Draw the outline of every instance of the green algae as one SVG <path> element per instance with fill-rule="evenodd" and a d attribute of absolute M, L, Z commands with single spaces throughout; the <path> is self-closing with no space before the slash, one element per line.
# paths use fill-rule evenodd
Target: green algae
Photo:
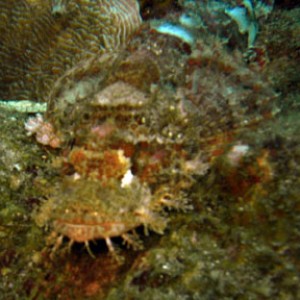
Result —
<path fill-rule="evenodd" d="M 244 199 L 230 196 L 217 181 L 218 174 L 211 173 L 209 177 L 201 181 L 201 185 L 195 192 L 195 210 L 189 214 L 174 216 L 170 226 L 173 230 L 161 238 L 158 244 L 141 257 L 128 273 L 126 279 L 121 287 L 113 289 L 107 299 L 140 299 L 204 299 L 297 299 L 300 292 L 298 270 L 299 264 L 295 255 L 299 249 L 297 241 L 299 237 L 297 210 L 299 206 L 299 186 L 298 182 L 299 169 L 290 169 L 278 158 L 286 155 L 286 159 L 294 161 L 298 155 L 295 146 L 285 150 L 291 140 L 297 145 L 297 133 L 300 125 L 296 115 L 286 116 L 266 124 L 253 133 L 246 132 L 240 136 L 254 145 L 252 147 L 261 147 L 273 143 L 271 147 L 276 147 L 277 152 L 273 162 L 276 174 L 285 165 L 285 173 L 281 173 L 266 187 L 267 193 L 255 194 L 256 205 L 249 205 Z M 274 142 L 273 138 L 282 139 L 280 144 Z"/>
<path fill-rule="evenodd" d="M 162 237 L 151 233 L 150 237 L 144 237 L 145 249 L 141 251 L 127 250 L 120 244 L 126 263 L 120 267 L 113 261 L 101 243 L 92 247 L 98 258 L 92 259 L 81 245 L 75 245 L 70 252 L 61 249 L 51 261 L 45 251 L 45 241 L 48 233 L 37 227 L 31 218 L 32 211 L 36 204 L 32 203 L 47 193 L 47 186 L 55 174 L 49 172 L 45 158 L 49 154 L 43 149 L 33 145 L 25 133 L 22 126 L 25 117 L 2 113 L 6 124 L 3 133 L 3 145 L 9 144 L 11 150 L 10 161 L 6 152 L 2 161 L 1 235 L 1 278 L 0 289 L 7 299 L 43 299 L 47 298 L 98 299 L 149 299 L 270 299 L 297 299 L 299 295 L 298 259 L 299 219 L 297 212 L 299 208 L 299 131 L 300 125 L 297 113 L 284 115 L 258 126 L 255 131 L 243 130 L 237 139 L 249 144 L 251 151 L 244 166 L 254 165 L 262 150 L 268 150 L 271 154 L 267 160 L 272 168 L 273 175 L 271 180 L 263 183 L 256 182 L 245 194 L 237 196 L 229 192 L 227 187 L 222 182 L 222 168 L 226 168 L 226 152 L 215 161 L 207 176 L 200 176 L 190 195 L 194 209 L 188 212 L 171 212 L 167 231 Z M 20 185 L 11 185 L 11 169 L 15 164 L 21 162 L 22 172 L 15 171 L 14 175 L 22 179 Z M 7 132 L 14 132 L 14 138 Z M 39 184 L 32 185 L 33 180 Z M 100 281 L 106 282 L 101 286 Z"/>
<path fill-rule="evenodd" d="M 1 289 L 8 299 L 45 299 L 45 295 L 52 297 L 80 299 L 106 299 L 179 299 L 270 299 L 297 299 L 299 295 L 299 284 L 297 254 L 299 250 L 298 243 L 299 233 L 297 210 L 299 206 L 299 186 L 298 181 L 300 169 L 298 165 L 299 153 L 297 149 L 299 124 L 297 114 L 282 117 L 264 124 L 255 131 L 241 133 L 240 138 L 249 143 L 256 153 L 264 147 L 276 152 L 272 159 L 273 171 L 277 176 L 265 186 L 266 193 L 255 193 L 255 205 L 244 202 L 248 197 L 230 195 L 218 179 L 219 167 L 211 170 L 208 177 L 202 178 L 191 194 L 194 210 L 183 213 L 172 213 L 167 232 L 161 237 L 152 234 L 145 241 L 145 250 L 139 251 L 122 249 L 125 257 L 126 264 L 118 267 L 101 244 L 92 248 L 98 258 L 92 259 L 82 247 L 76 246 L 70 251 L 59 251 L 53 260 L 46 259 L 43 251 L 46 233 L 35 225 L 30 218 L 23 218 L 29 207 L 12 198 L 6 200 L 11 203 L 1 210 L 1 219 L 11 226 L 0 229 L 6 239 L 1 248 Z M 107 282 L 100 289 L 97 285 L 104 277 Z M 37 196 L 36 192 L 27 190 L 25 195 Z M 98 270 L 104 270 L 111 273 L 104 273 Z M 82 287 L 86 287 L 84 291 L 79 292 Z M 23 277 L 17 276 L 21 272 Z M 92 282 L 95 286 L 95 295 Z"/>

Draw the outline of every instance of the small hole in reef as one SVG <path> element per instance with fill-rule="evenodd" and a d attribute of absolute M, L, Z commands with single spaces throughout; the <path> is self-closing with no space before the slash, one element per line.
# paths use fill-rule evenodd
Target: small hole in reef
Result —
<path fill-rule="evenodd" d="M 83 116 L 84 121 L 85 120 L 89 120 L 91 116 L 90 117 L 90 113 L 84 113 Z"/>

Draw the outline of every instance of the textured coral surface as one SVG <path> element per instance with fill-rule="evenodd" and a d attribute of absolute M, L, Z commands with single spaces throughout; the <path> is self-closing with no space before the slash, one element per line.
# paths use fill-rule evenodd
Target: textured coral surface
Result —
<path fill-rule="evenodd" d="M 36 1 L 23 0 L 19 1 L 1 1 L 0 6 L 1 15 L 0 26 L 1 35 L 0 54 L 0 68 L 1 88 L 0 99 L 31 99 L 43 101 L 50 90 L 54 81 L 83 58 L 87 58 L 109 49 L 116 49 L 122 47 L 126 40 L 141 23 L 138 4 L 135 0 L 119 1 L 100 0 L 96 1 L 84 0 L 72 1 Z M 58 13 L 53 11 L 55 6 L 60 8 Z"/>

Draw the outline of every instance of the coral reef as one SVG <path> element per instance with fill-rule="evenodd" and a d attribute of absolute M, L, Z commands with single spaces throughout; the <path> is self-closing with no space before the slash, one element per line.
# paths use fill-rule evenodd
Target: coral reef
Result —
<path fill-rule="evenodd" d="M 192 193 L 195 197 L 194 212 L 179 216 L 174 214 L 170 225 L 175 230 L 164 236 L 146 253 L 142 253 L 128 271 L 122 285 L 112 289 L 106 299 L 137 299 L 141 296 L 145 299 L 184 299 L 188 298 L 195 299 L 230 298 L 243 299 L 247 298 L 260 299 L 276 298 L 281 299 L 297 299 L 300 293 L 298 272 L 299 262 L 297 257 L 299 232 L 298 224 L 299 194 L 299 157 L 297 132 L 299 129 L 298 112 L 287 117 L 281 117 L 258 126 L 255 131 L 243 131 L 238 139 L 248 141 L 250 149 L 241 161 L 236 175 L 229 173 L 227 152 L 220 157 L 207 176 L 201 178 Z M 228 186 L 235 180 L 236 193 Z"/>
<path fill-rule="evenodd" d="M 144 20 L 146 20 L 154 18 L 160 18 L 166 15 L 172 11 L 176 11 L 180 10 L 180 5 L 179 7 L 178 1 L 168 0 L 140 0 L 141 9 L 141 13 Z"/>
<path fill-rule="evenodd" d="M 36 134 L 36 140 L 40 143 L 44 145 L 48 145 L 52 147 L 52 148 L 56 148 L 60 146 L 60 140 L 54 133 L 53 127 L 50 123 L 44 122 L 42 115 L 39 114 L 35 117 L 29 118 L 25 124 L 25 128 L 28 132 L 28 136 L 35 134 Z"/>
<path fill-rule="evenodd" d="M 299 87 L 295 70 L 298 60 L 298 8 L 283 12 L 277 5 L 267 18 L 258 18 L 259 34 L 251 53 L 247 50 L 247 37 L 241 35 L 235 23 L 225 14 L 224 9 L 238 5 L 235 0 L 215 3 L 211 1 L 141 1 L 142 15 L 149 19 L 141 23 L 136 1 L 28 1 L 1 3 L 3 38 L 0 45 L 1 97 L 14 99 L 27 98 L 47 101 L 47 110 L 42 116 L 27 110 L 13 112 L 9 106 L 1 105 L 0 198 L 0 275 L 0 293 L 6 299 L 294 299 L 300 299 L 299 278 L 299 180 L 300 176 L 299 129 Z M 155 24 L 174 24 L 192 35 L 194 43 L 187 43 L 181 36 L 159 30 Z M 292 37 L 287 40 L 287 32 L 293 32 Z M 253 1 L 257 5 L 263 1 Z"/>
<path fill-rule="evenodd" d="M 113 1 L 102 0 L 94 1 L 85 0 L 71 1 L 54 1 L 50 0 L 40 1 L 33 1 L 23 0 L 19 1 L 1 2 L 0 6 L 1 14 L 0 28 L 1 32 L 0 57 L 1 99 L 32 99 L 44 101 L 55 80 L 60 77 L 63 73 L 81 60 L 101 53 L 105 50 L 121 48 L 129 36 L 138 28 L 141 23 L 138 4 L 135 0 Z M 53 12 L 53 9 L 61 12 Z"/>
<path fill-rule="evenodd" d="M 266 22 L 264 27 L 258 40 L 259 44 L 264 46 L 268 55 L 268 67 L 265 72 L 267 73 L 273 82 L 274 86 L 281 94 L 285 96 L 299 90 L 299 82 L 300 82 L 298 69 L 297 67 L 300 62 L 300 57 L 299 50 L 300 44 L 299 40 L 300 26 L 298 20 L 300 16 L 300 7 L 291 11 L 286 11 L 276 10 L 273 15 L 272 19 Z M 286 107 L 293 103 L 288 102 Z M 282 29 L 278 31 L 278 27 Z"/>

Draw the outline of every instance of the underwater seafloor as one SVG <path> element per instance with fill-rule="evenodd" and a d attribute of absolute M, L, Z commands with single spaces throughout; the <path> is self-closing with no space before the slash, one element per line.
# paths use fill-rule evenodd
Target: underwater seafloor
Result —
<path fill-rule="evenodd" d="M 300 83 L 300 8 L 297 1 L 201 1 L 138 1 L 41 0 L 1 1 L 0 6 L 0 125 L 0 299 L 255 299 L 300 299 Z"/>

